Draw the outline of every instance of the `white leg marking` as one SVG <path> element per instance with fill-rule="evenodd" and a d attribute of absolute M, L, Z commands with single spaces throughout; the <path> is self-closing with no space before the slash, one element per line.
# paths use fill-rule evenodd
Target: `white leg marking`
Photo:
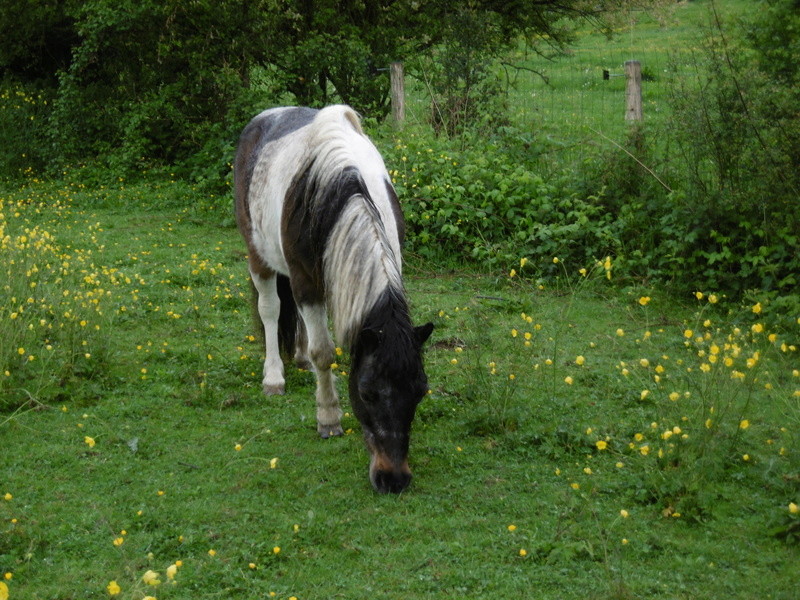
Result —
<path fill-rule="evenodd" d="M 285 390 L 284 367 L 280 356 L 278 340 L 278 318 L 280 311 L 280 302 L 277 291 L 277 278 L 274 274 L 270 277 L 264 278 L 251 271 L 251 277 L 258 293 L 258 311 L 264 328 L 266 356 L 263 369 L 263 390 L 266 395 L 276 395 L 283 394 Z"/>
<path fill-rule="evenodd" d="M 334 435 L 343 435 L 340 422 L 342 414 L 335 386 L 335 379 L 330 367 L 334 360 L 334 346 L 327 325 L 327 316 L 324 304 L 300 306 L 300 313 L 305 324 L 308 343 L 308 355 L 314 368 L 317 379 L 317 385 L 316 396 L 318 432 L 324 438 Z"/>

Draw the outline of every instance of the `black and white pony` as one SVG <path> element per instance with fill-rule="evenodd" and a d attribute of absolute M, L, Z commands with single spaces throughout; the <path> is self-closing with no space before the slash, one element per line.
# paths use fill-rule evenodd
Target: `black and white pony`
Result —
<path fill-rule="evenodd" d="M 416 408 L 428 389 L 420 351 L 434 325 L 412 326 L 401 275 L 401 247 L 405 227 L 398 201 L 380 154 L 363 132 L 357 114 L 348 106 L 336 105 L 319 110 L 295 107 L 275 108 L 262 112 L 247 125 L 240 138 L 234 167 L 236 222 L 247 244 L 250 274 L 258 294 L 258 310 L 265 332 L 266 356 L 263 372 L 263 390 L 268 395 L 284 393 L 285 379 L 279 347 L 293 354 L 298 366 L 312 366 L 317 378 L 316 396 L 318 433 L 324 438 L 342 434 L 340 409 L 331 366 L 335 361 L 334 347 L 327 325 L 330 310 L 337 342 L 350 350 L 349 394 L 352 407 L 361 424 L 371 457 L 369 476 L 376 491 L 400 493 L 411 481 L 408 459 L 410 431 Z"/>

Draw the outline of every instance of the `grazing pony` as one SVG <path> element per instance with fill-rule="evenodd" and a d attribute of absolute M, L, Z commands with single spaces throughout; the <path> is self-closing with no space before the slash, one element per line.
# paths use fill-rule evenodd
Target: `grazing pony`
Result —
<path fill-rule="evenodd" d="M 294 354 L 297 366 L 312 367 L 316 375 L 317 430 L 323 438 L 342 434 L 340 408 L 331 367 L 335 360 L 334 345 L 328 331 L 327 314 L 331 315 L 337 342 L 350 350 L 349 394 L 353 411 L 361 423 L 371 457 L 369 476 L 376 491 L 401 493 L 412 479 L 407 460 L 411 425 L 417 405 L 428 390 L 420 349 L 433 330 L 432 323 L 413 328 L 401 278 L 401 247 L 405 227 L 398 200 L 380 154 L 363 132 L 357 114 L 348 106 L 336 105 L 319 110 L 296 107 L 275 108 L 262 112 L 247 125 L 239 140 L 234 169 L 236 221 L 248 247 L 249 271 L 258 296 L 257 307 L 265 332 L 266 357 L 263 372 L 263 390 L 268 395 L 284 393 L 284 369 L 278 348 Z"/>

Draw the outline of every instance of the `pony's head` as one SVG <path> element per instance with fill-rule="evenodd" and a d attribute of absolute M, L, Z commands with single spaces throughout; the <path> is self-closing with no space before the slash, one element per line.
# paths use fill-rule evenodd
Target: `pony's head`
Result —
<path fill-rule="evenodd" d="M 411 426 L 417 406 L 428 391 L 428 385 L 421 358 L 422 346 L 433 330 L 433 323 L 418 327 L 398 327 L 391 322 L 379 329 L 362 329 L 353 347 L 350 382 L 350 398 L 352 407 L 362 426 L 367 447 L 371 455 L 369 471 L 370 480 L 375 490 L 381 493 L 401 493 L 409 484 L 412 477 L 408 462 L 408 456 Z"/>

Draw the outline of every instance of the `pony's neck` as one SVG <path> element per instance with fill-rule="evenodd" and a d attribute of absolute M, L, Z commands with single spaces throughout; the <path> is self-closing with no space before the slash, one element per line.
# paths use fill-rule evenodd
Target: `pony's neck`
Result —
<path fill-rule="evenodd" d="M 385 296 L 403 298 L 400 260 L 394 244 L 390 243 L 386 230 L 374 204 L 368 196 L 356 195 L 351 197 L 336 223 L 326 249 L 324 263 L 328 303 L 332 316 L 337 340 L 350 348 L 355 337 L 380 299 Z"/>

